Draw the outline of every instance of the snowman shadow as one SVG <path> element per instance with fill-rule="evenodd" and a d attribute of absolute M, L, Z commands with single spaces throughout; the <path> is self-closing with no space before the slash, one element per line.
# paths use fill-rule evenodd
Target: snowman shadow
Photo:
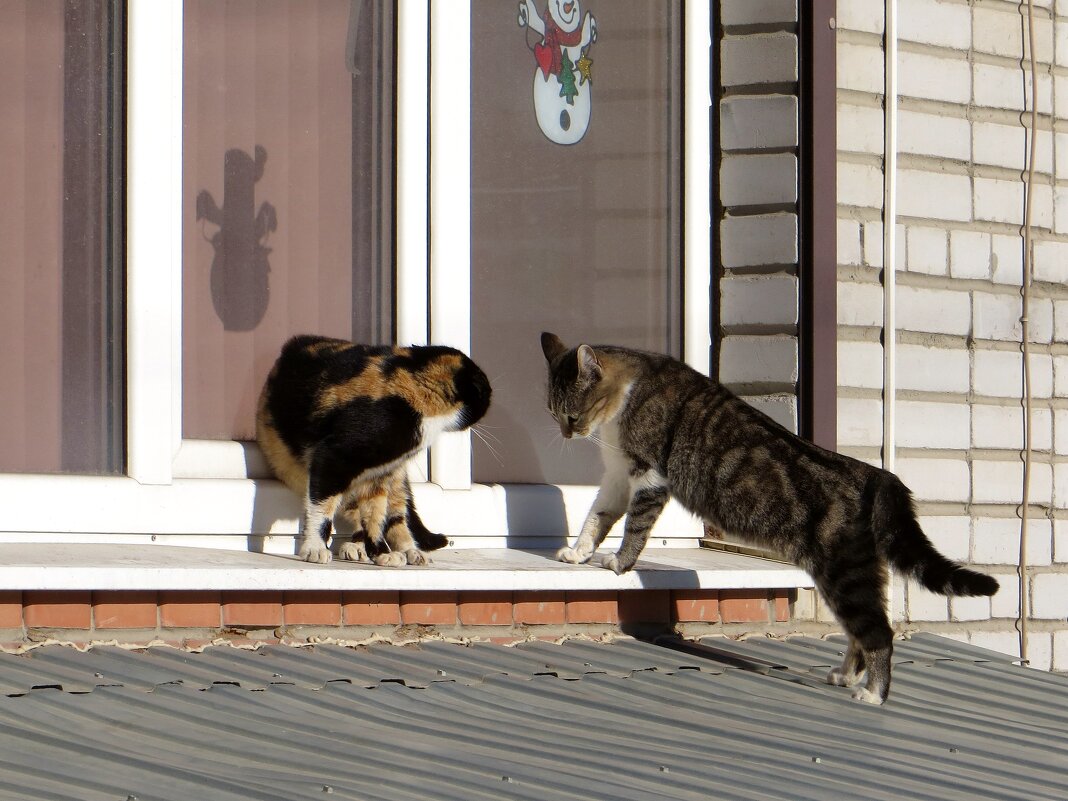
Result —
<path fill-rule="evenodd" d="M 255 206 L 255 184 L 262 178 L 267 157 L 266 149 L 257 144 L 254 157 L 239 148 L 227 150 L 224 157 L 223 202 L 221 208 L 208 190 L 200 190 L 196 202 L 196 219 L 217 226 L 218 230 L 206 239 L 212 244 L 214 252 L 210 276 L 210 287 L 214 310 L 227 331 L 250 331 L 256 328 L 265 315 L 269 302 L 270 248 L 265 244 L 269 234 L 277 229 L 277 211 L 271 203 L 263 201 L 257 210 Z"/>

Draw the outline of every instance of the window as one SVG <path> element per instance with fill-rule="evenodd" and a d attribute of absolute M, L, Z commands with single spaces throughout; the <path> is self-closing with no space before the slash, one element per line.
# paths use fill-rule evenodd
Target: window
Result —
<path fill-rule="evenodd" d="M 296 332 L 318 332 L 365 341 L 451 344 L 473 353 L 498 387 L 490 432 L 503 442 L 500 463 L 464 434 L 448 434 L 413 471 L 421 512 L 438 529 L 482 546 L 522 545 L 525 537 L 563 536 L 582 522 L 599 473 L 592 445 L 575 442 L 571 459 L 557 457 L 544 406 L 539 331 L 668 350 L 707 372 L 709 354 L 708 5 L 696 2 L 592 1 L 581 8 L 599 27 L 584 62 L 568 50 L 572 73 L 550 73 L 564 93 L 570 145 L 547 139 L 531 90 L 547 46 L 531 15 L 549 13 L 538 0 L 520 27 L 516 1 L 393 3 L 382 0 L 127 0 L 125 20 L 108 3 L 48 2 L 0 5 L 1 59 L 27 81 L 48 83 L 51 101 L 37 104 L 22 84 L 0 88 L 7 125 L 0 136 L 22 138 L 0 148 L 5 170 L 26 185 L 30 168 L 39 170 L 13 225 L 0 214 L 0 240 L 19 254 L 18 271 L 5 268 L 2 325 L 18 325 L 16 339 L 38 349 L 33 330 L 50 333 L 51 371 L 30 389 L 31 352 L 3 352 L 0 362 L 27 386 L 0 389 L 5 411 L 33 404 L 32 434 L 14 425 L 0 431 L 4 447 L 0 492 L 18 492 L 25 502 L 0 509 L 0 530 L 98 539 L 114 537 L 292 553 L 301 504 L 267 475 L 251 439 L 256 396 L 282 341 Z M 91 72 L 104 147 L 73 150 L 63 63 L 72 12 L 81 7 L 102 9 L 92 41 L 128 41 L 124 123 L 117 115 L 122 55 L 101 45 Z M 116 181 L 86 177 L 85 165 L 56 158 L 71 151 L 112 177 L 126 161 L 126 282 L 121 281 L 115 226 L 123 219 Z M 92 268 L 70 281 L 68 235 Z M 60 200 L 81 182 L 72 202 L 90 215 L 78 230 Z M 71 429 L 94 437 L 78 447 L 58 433 L 69 409 Z M 697 536 L 696 522 L 666 515 L 675 535 Z M 594 92 L 588 121 L 566 101 L 590 91 Z M 30 471 L 74 469 L 111 476 L 29 476 Z M 32 442 L 49 442 L 50 461 L 31 464 Z M 45 297 L 53 305 L 30 317 L 22 308 Z M 90 467 L 63 461 L 69 452 L 92 455 Z M 59 368 L 78 362 L 86 373 L 68 375 Z M 126 129 L 125 155 L 114 141 Z"/>
<path fill-rule="evenodd" d="M 187 0 L 184 5 L 182 432 L 184 439 L 253 440 L 256 399 L 263 382 L 284 341 L 295 333 L 315 333 L 374 343 L 391 342 L 393 325 L 391 216 L 392 128 L 392 4 L 343 0 L 290 0 L 268 3 L 245 0 Z"/>
<path fill-rule="evenodd" d="M 519 28 L 512 8 L 473 5 L 471 20 L 471 62 L 496 64 L 494 71 L 476 71 L 471 94 L 471 327 L 473 356 L 494 380 L 494 402 L 485 424 L 495 437 L 490 445 L 474 443 L 474 480 L 482 482 L 597 484 L 602 470 L 594 445 L 575 442 L 565 451 L 544 403 L 545 365 L 538 340 L 541 330 L 555 331 L 569 344 L 605 342 L 682 355 L 682 220 L 681 95 L 683 76 L 681 3 L 613 2 L 600 5 L 585 2 L 571 21 L 580 37 L 583 23 L 598 31 L 596 41 L 561 49 L 589 62 L 575 81 L 573 102 L 557 75 L 545 76 L 536 59 L 544 46 L 535 21 Z M 583 138 L 569 145 L 553 140 L 574 137 L 584 105 L 589 117 Z M 550 2 L 543 25 L 553 25 Z"/>
<path fill-rule="evenodd" d="M 123 468 L 121 205 L 121 15 L 108 0 L 43 1 L 0 4 L 0 164 L 6 187 L 0 198 L 0 338 L 4 343 L 0 356 L 0 472 L 118 474 Z"/>

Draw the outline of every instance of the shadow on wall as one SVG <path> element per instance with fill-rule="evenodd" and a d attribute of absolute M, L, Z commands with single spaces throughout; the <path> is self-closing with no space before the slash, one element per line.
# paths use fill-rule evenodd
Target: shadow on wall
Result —
<path fill-rule="evenodd" d="M 265 201 L 255 209 L 255 185 L 263 175 L 267 156 L 266 148 L 256 145 L 254 157 L 239 149 L 229 149 L 224 155 L 224 191 L 222 209 L 206 189 L 198 193 L 196 204 L 196 218 L 218 226 L 218 230 L 210 238 L 214 251 L 210 282 L 213 306 L 226 331 L 249 331 L 255 329 L 265 315 L 269 301 L 270 250 L 265 243 L 269 233 L 277 230 L 277 214 L 273 205 Z"/>

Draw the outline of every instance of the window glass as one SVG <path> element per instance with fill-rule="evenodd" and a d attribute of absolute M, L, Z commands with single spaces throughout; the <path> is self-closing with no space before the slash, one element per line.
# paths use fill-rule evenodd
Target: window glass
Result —
<path fill-rule="evenodd" d="M 379 0 L 186 0 L 184 10 L 183 436 L 187 438 L 253 439 L 256 397 L 282 343 L 295 333 L 316 333 L 374 343 L 392 340 L 392 138 L 393 4 Z"/>
<path fill-rule="evenodd" d="M 0 471 L 114 473 L 122 471 L 123 439 L 121 289 L 121 139 L 121 17 L 116 4 L 102 0 L 2 0 L 0 6 L 0 172 L 5 187 L 0 198 L 0 354 Z"/>
<path fill-rule="evenodd" d="M 595 446 L 584 442 L 561 443 L 559 429 L 545 410 L 545 365 L 538 338 L 542 330 L 554 331 L 569 344 L 618 344 L 681 355 L 681 270 L 680 266 L 682 67 L 680 3 L 639 0 L 531 1 L 518 4 L 510 1 L 472 4 L 472 70 L 471 79 L 472 127 L 472 352 L 494 383 L 494 403 L 485 422 L 495 454 L 479 440 L 474 443 L 474 478 L 482 482 L 598 483 L 601 469 Z"/>

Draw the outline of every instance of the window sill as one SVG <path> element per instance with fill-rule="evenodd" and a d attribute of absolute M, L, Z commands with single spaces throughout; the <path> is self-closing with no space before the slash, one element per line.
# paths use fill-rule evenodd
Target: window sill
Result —
<path fill-rule="evenodd" d="M 431 566 L 389 568 L 338 561 L 327 565 L 311 565 L 291 556 L 241 551 L 159 545 L 114 544 L 0 543 L 0 590 L 317 590 L 321 591 L 400 590 L 446 591 L 467 590 L 584 590 L 800 588 L 814 586 L 806 573 L 795 566 L 738 553 L 700 548 L 648 548 L 634 571 L 620 577 L 600 567 L 600 554 L 588 565 L 570 565 L 553 560 L 551 552 L 510 549 L 448 549 L 434 553 Z"/>

